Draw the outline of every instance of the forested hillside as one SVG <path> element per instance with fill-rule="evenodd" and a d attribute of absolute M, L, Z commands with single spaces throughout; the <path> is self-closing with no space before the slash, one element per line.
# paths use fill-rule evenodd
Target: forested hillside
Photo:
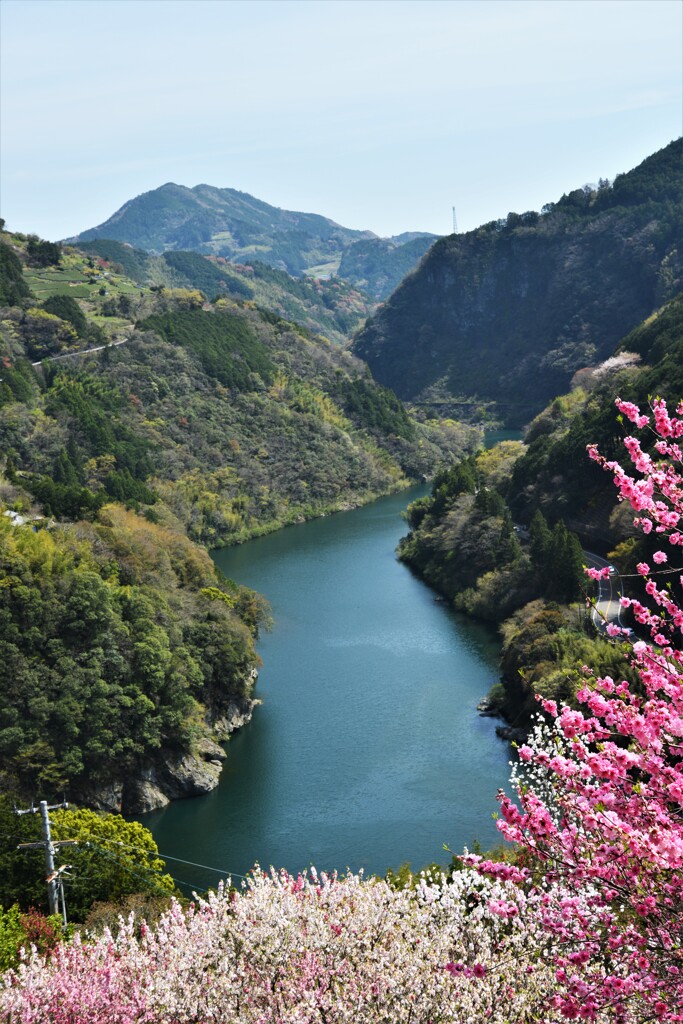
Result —
<path fill-rule="evenodd" d="M 565 392 L 575 371 L 607 358 L 623 336 L 683 287 L 683 142 L 677 140 L 613 182 L 580 188 L 543 207 L 542 212 L 510 213 L 506 219 L 490 223 L 463 235 L 453 235 L 436 242 L 416 271 L 410 274 L 359 334 L 353 350 L 367 360 L 377 380 L 395 389 L 402 398 L 441 408 L 460 409 L 479 419 L 485 410 L 512 425 L 522 426 L 555 395 Z"/>
<path fill-rule="evenodd" d="M 252 265 L 255 261 L 297 277 L 306 274 L 326 278 L 336 274 L 380 299 L 386 297 L 406 272 L 412 268 L 437 236 L 426 233 L 410 232 L 392 239 L 379 239 L 373 232 L 348 229 L 323 216 L 279 209 L 240 191 L 201 184 L 193 188 L 168 183 L 128 202 L 107 221 L 68 240 L 77 244 L 101 240 L 114 240 L 156 254 L 178 250 L 188 250 L 235 263 Z"/>
<path fill-rule="evenodd" d="M 428 235 L 419 235 L 415 237 L 390 239 L 371 238 L 357 241 L 343 252 L 337 274 L 342 280 L 351 281 L 378 300 L 384 299 L 392 293 L 406 275 L 414 269 L 438 236 Z"/>
<path fill-rule="evenodd" d="M 621 449 L 624 427 L 614 408 L 616 396 L 647 407 L 649 397 L 660 396 L 675 404 L 683 393 L 683 295 L 679 294 L 624 338 L 613 356 L 592 368 L 583 370 L 575 376 L 571 391 L 553 401 L 530 425 L 525 437 L 527 452 L 514 468 L 510 491 L 510 500 L 514 515 L 527 522 L 537 507 L 552 519 L 563 517 L 586 541 L 604 549 L 612 547 L 630 533 L 627 512 L 622 513 L 603 472 L 585 456 L 586 445 L 595 443 L 606 456 L 614 458 Z"/>
<path fill-rule="evenodd" d="M 230 263 L 225 256 L 207 256 L 191 251 L 167 251 L 158 257 L 116 241 L 98 239 L 79 245 L 79 251 L 90 254 L 98 261 L 104 261 L 109 275 L 120 271 L 138 285 L 160 287 L 181 287 L 200 290 L 210 299 L 223 296 L 238 301 L 249 300 L 266 309 L 339 343 L 346 343 L 354 331 L 359 328 L 377 305 L 366 293 L 343 281 L 292 277 L 289 273 L 274 268 L 255 258 L 244 264 Z"/>
<path fill-rule="evenodd" d="M 616 397 L 644 408 L 655 395 L 676 403 L 683 392 L 683 295 L 678 295 L 623 339 L 610 359 L 576 374 L 571 391 L 553 401 L 530 425 L 523 442 L 505 442 L 437 475 L 431 496 L 409 506 L 410 535 L 401 543 L 400 556 L 459 610 L 503 624 L 502 686 L 495 688 L 490 706 L 524 729 L 528 726 L 537 694 L 572 702 L 582 681 L 581 667 L 586 663 L 615 676 L 629 671 L 619 651 L 595 636 L 594 626 L 576 602 L 592 591 L 583 573 L 583 546 L 608 555 L 626 577 L 637 576 L 637 565 L 649 563 L 661 540 L 635 530 L 631 505 L 619 503 L 611 479 L 587 454 L 587 445 L 594 444 L 608 460 L 621 457 L 624 435 L 631 430 L 615 407 Z M 678 594 L 678 584 L 672 579 L 668 587 Z"/>
<path fill-rule="evenodd" d="M 210 303 L 198 289 L 140 283 L 150 266 L 134 249 L 123 252 L 135 281 L 112 259 L 5 233 L 0 244 L 0 436 L 1 608 L 0 777 L 3 787 L 25 795 L 73 793 L 96 805 L 141 808 L 215 786 L 223 753 L 215 742 L 251 713 L 256 657 L 252 641 L 266 612 L 256 595 L 218 577 L 203 547 L 231 543 L 310 517 L 363 502 L 432 473 L 439 460 L 462 456 L 478 439 L 478 432 L 452 423 L 417 423 L 390 390 L 375 385 L 362 362 L 328 341 L 234 293 Z"/>

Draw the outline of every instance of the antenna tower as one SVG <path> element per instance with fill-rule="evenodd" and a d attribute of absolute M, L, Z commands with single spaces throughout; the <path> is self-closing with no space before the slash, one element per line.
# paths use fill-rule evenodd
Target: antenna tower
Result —
<path fill-rule="evenodd" d="M 453 229 L 453 233 L 456 234 L 458 230 L 457 223 L 456 211 L 455 206 L 452 207 Z"/>

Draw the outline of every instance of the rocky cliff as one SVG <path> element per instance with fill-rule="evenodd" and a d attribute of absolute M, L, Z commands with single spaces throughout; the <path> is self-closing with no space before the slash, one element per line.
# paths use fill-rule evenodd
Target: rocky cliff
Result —
<path fill-rule="evenodd" d="M 481 403 L 494 403 L 498 416 L 511 425 L 523 425 L 555 395 L 565 392 L 575 371 L 609 356 L 620 339 L 683 286 L 683 146 L 679 139 L 612 183 L 583 187 L 544 207 L 542 213 L 511 214 L 465 235 L 452 235 L 436 243 L 413 274 L 409 275 L 356 338 L 353 351 L 369 363 L 376 380 L 393 388 L 400 397 L 425 404 L 468 404 L 474 416 L 481 416 Z"/>

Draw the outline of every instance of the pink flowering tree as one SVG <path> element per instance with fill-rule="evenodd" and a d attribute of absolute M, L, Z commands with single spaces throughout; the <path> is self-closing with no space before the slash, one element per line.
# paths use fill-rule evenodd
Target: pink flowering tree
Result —
<path fill-rule="evenodd" d="M 683 669 L 683 611 L 674 593 L 673 574 L 683 586 L 681 573 L 683 537 L 683 455 L 677 439 L 683 436 L 683 402 L 673 418 L 658 398 L 647 416 L 631 403 L 616 401 L 620 412 L 638 428 L 649 430 L 648 454 L 635 436 L 626 437 L 625 444 L 635 474 L 606 459 L 591 445 L 588 455 L 613 474 L 620 500 L 631 503 L 637 527 L 661 540 L 649 563 L 637 565 L 647 596 L 643 601 L 623 597 L 622 604 L 632 610 L 638 632 L 608 626 L 616 642 L 627 642 L 641 683 L 637 686 L 593 675 L 585 667 L 586 681 L 578 696 L 582 711 L 542 701 L 551 725 L 541 722 L 527 744 L 520 747 L 516 800 L 500 793 L 502 834 L 531 851 L 544 867 L 537 913 L 552 944 L 557 986 L 550 1001 L 560 1019 L 611 1020 L 618 1022 L 683 1021 Z M 525 873 L 484 861 L 479 870 L 525 881 Z M 593 578 L 607 577 L 609 570 L 588 569 Z"/>
<path fill-rule="evenodd" d="M 154 928 L 135 928 L 133 919 L 122 921 L 116 934 L 77 937 L 47 957 L 31 952 L 17 969 L 6 974 L 0 986 L 0 1020 L 14 1024 L 438 1024 L 540 1022 L 553 979 L 551 968 L 535 955 L 543 934 L 536 918 L 524 919 L 528 897 L 514 884 L 464 869 L 451 878 L 421 879 L 415 889 L 395 890 L 383 880 L 310 874 L 294 877 L 284 872 L 256 872 L 239 893 L 223 888 L 185 910 L 176 902 Z"/>

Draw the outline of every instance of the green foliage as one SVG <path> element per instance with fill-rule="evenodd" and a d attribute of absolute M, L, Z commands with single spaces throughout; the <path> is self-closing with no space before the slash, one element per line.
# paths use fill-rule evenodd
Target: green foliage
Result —
<path fill-rule="evenodd" d="M 615 458 L 621 449 L 624 429 L 615 414 L 614 399 L 616 395 L 646 408 L 650 396 L 659 395 L 675 404 L 683 390 L 683 297 L 681 293 L 621 341 L 616 357 L 584 376 L 579 387 L 568 395 L 557 398 L 532 423 L 527 433 L 527 451 L 514 467 L 510 487 L 510 503 L 516 517 L 522 521 L 530 521 L 535 509 L 540 508 L 548 519 L 554 520 L 569 514 L 606 548 L 623 539 L 624 522 L 613 518 L 615 499 L 609 477 L 586 456 L 586 445 L 595 443 L 608 458 Z M 639 365 L 627 353 L 634 353 L 644 361 Z"/>
<path fill-rule="evenodd" d="M 63 938 L 62 923 L 60 916 L 48 917 L 33 908 L 23 913 L 18 904 L 16 902 L 6 910 L 0 909 L 0 973 L 17 967 L 21 960 L 21 949 L 29 950 L 34 945 L 38 952 L 43 953 L 53 948 Z"/>
<path fill-rule="evenodd" d="M 27 931 L 22 922 L 22 916 L 19 906 L 15 903 L 6 911 L 0 908 L 0 971 L 4 972 L 17 965 L 19 961 L 19 952 L 21 948 L 28 946 Z"/>
<path fill-rule="evenodd" d="M 571 601 L 580 596 L 583 579 L 583 553 L 578 539 L 559 520 L 551 530 L 539 511 L 530 529 L 530 542 L 522 544 L 503 494 L 508 492 L 514 469 L 524 449 L 506 442 L 501 453 L 494 449 L 469 458 L 437 475 L 430 496 L 408 507 L 408 519 L 412 532 L 400 543 L 399 556 L 414 568 L 429 583 L 454 602 L 457 608 L 482 618 L 500 621 L 535 596 L 542 595 L 550 600 Z"/>
<path fill-rule="evenodd" d="M 149 271 L 149 254 L 144 251 L 111 239 L 102 238 L 79 243 L 79 250 L 96 255 L 105 260 L 114 268 L 118 269 L 138 284 L 143 284 L 147 283 Z"/>
<path fill-rule="evenodd" d="M 359 240 L 344 250 L 338 270 L 339 277 L 353 282 L 381 301 L 389 296 L 405 276 L 413 270 L 438 236 L 423 234 L 403 241 L 376 238 Z"/>
<path fill-rule="evenodd" d="M 112 496 L 134 508 L 154 505 L 157 522 L 181 521 L 195 540 L 208 544 L 227 543 L 384 493 L 431 472 L 438 461 L 461 453 L 476 435 L 455 423 L 412 422 L 395 398 L 366 379 L 356 361 L 343 351 L 274 314 L 218 306 L 215 312 L 176 308 L 178 291 L 163 290 L 157 302 L 173 307 L 155 315 L 164 332 L 183 343 L 161 339 L 157 333 L 135 334 L 125 346 L 104 351 L 99 358 L 43 364 L 43 397 L 34 382 L 30 406 L 12 405 L 19 392 L 0 388 L 0 447 L 11 454 L 24 486 L 49 514 L 61 519 L 92 518 Z M 343 394 L 349 396 L 354 409 L 345 414 Z M 223 380 L 241 386 L 228 390 Z"/>
<path fill-rule="evenodd" d="M 310 334 L 322 333 L 334 341 L 345 344 L 353 331 L 360 327 L 374 305 L 369 297 L 344 281 L 298 278 L 252 258 L 254 254 L 250 253 L 247 265 L 230 263 L 224 256 L 205 255 L 194 252 L 173 251 L 155 256 L 113 240 L 98 239 L 80 244 L 82 252 L 95 254 L 102 273 L 98 274 L 93 258 L 89 257 L 91 266 L 80 265 L 76 255 L 67 255 L 58 277 L 48 269 L 32 276 L 37 294 L 68 294 L 86 300 L 91 293 L 86 282 L 100 281 L 108 294 L 99 310 L 104 317 L 130 317 L 138 306 L 137 316 L 145 317 L 150 311 L 146 289 L 165 298 L 171 289 L 181 287 L 200 290 L 211 298 L 254 302 L 276 321 L 278 317 L 286 321 L 288 331 L 296 321 L 301 330 Z M 133 282 L 144 290 L 135 295 Z"/>
<path fill-rule="evenodd" d="M 100 814 L 87 809 L 57 810 L 51 814 L 53 839 L 58 840 L 76 840 L 77 846 L 63 849 L 62 854 L 71 865 L 69 872 L 70 878 L 66 884 L 66 897 L 70 920 L 83 921 L 95 902 L 107 902 L 120 903 L 132 894 L 147 894 L 153 896 L 170 896 L 176 892 L 173 880 L 165 871 L 165 862 L 159 857 L 157 846 L 150 831 L 137 822 L 127 821 L 118 814 Z"/>
<path fill-rule="evenodd" d="M 88 334 L 88 320 L 75 299 L 67 295 L 55 295 L 50 297 L 43 302 L 42 307 L 46 312 L 50 313 L 70 322 L 74 328 L 79 337 L 86 337 Z"/>
<path fill-rule="evenodd" d="M 72 376 L 66 373 L 59 373 L 52 381 L 46 396 L 46 410 L 58 417 L 68 413 L 82 439 L 84 457 L 113 455 L 119 468 L 128 471 L 135 479 L 144 480 L 152 470 L 150 455 L 152 446 L 146 438 L 130 427 L 126 421 L 131 398 L 127 402 L 119 390 L 100 379 L 85 373 Z"/>
<path fill-rule="evenodd" d="M 254 291 L 244 279 L 236 274 L 231 272 L 225 265 L 221 266 L 213 263 L 204 256 L 194 252 L 173 251 L 164 253 L 163 258 L 167 265 L 180 274 L 194 287 L 211 296 L 225 294 L 244 299 L 251 299 L 254 295 Z"/>
<path fill-rule="evenodd" d="M 24 279 L 21 261 L 11 247 L 4 242 L 0 242 L 0 305 L 12 306 L 21 304 L 22 300 L 30 295 L 30 290 Z"/>
<path fill-rule="evenodd" d="M 85 792 L 91 785 L 119 782 L 125 788 L 128 775 L 160 749 L 189 749 L 202 728 L 203 715 L 219 716 L 231 702 L 249 693 L 252 684 L 254 612 L 248 628 L 239 617 L 239 600 L 233 608 L 221 603 L 207 603 L 200 591 L 207 586 L 219 586 L 210 559 L 184 538 L 111 505 L 91 528 L 35 532 L 0 520 L 0 770 L 16 789 L 26 794 L 60 795 L 65 787 Z"/>
<path fill-rule="evenodd" d="M 530 555 L 538 580 L 538 592 L 548 599 L 567 603 L 578 599 L 585 588 L 585 577 L 583 572 L 584 558 L 583 551 L 577 537 L 569 532 L 562 521 L 558 521 L 551 531 L 542 512 L 537 508 L 530 525 Z"/>
<path fill-rule="evenodd" d="M 26 475 L 22 481 L 25 487 L 41 506 L 45 515 L 69 520 L 84 519 L 91 519 L 107 500 L 107 495 L 102 490 L 94 492 L 76 482 L 68 483 L 60 483 L 48 476 Z"/>
<path fill-rule="evenodd" d="M 70 323 L 57 316 L 37 307 L 30 307 L 21 318 L 21 332 L 25 340 L 25 350 L 30 359 L 36 361 L 60 354 L 64 349 L 73 345 L 77 338 L 76 331 Z"/>
<path fill-rule="evenodd" d="M 13 363 L 3 366 L 0 370 L 0 407 L 13 402 L 29 402 L 34 398 L 37 388 L 36 378 L 33 368 L 28 360 L 20 358 Z"/>
<path fill-rule="evenodd" d="M 138 822 L 126 821 L 120 814 L 104 814 L 85 809 L 68 808 L 50 812 L 52 842 L 66 841 L 70 844 L 57 848 L 57 864 L 69 864 L 63 880 L 69 921 L 83 921 L 95 903 L 105 901 L 119 905 L 133 894 L 155 898 L 176 894 L 174 882 L 166 872 L 151 832 Z M 17 849 L 18 844 L 37 842 L 42 839 L 40 816 L 36 814 L 15 815 L 13 798 L 3 794 L 0 798 L 0 906 L 6 909 L 0 912 L 0 957 L 16 955 L 17 947 L 28 939 L 44 949 L 62 935 L 60 918 L 45 918 L 42 912 L 47 910 L 43 849 Z"/>
<path fill-rule="evenodd" d="M 496 708 L 517 727 L 526 728 L 538 710 L 537 693 L 555 701 L 574 704 L 577 690 L 585 684 L 584 664 L 589 664 L 594 674 L 635 682 L 634 673 L 627 660 L 627 650 L 596 636 L 587 615 L 537 600 L 517 611 L 503 626 L 502 677 L 503 693 L 497 692 Z"/>
<path fill-rule="evenodd" d="M 269 382 L 273 372 L 273 364 L 265 348 L 249 325 L 243 318 L 226 313 L 216 313 L 199 310 L 186 310 L 167 313 L 150 317 L 141 324 L 142 328 L 155 331 L 170 343 L 181 346 L 196 354 L 205 372 L 225 386 L 239 390 L 253 390 L 255 373 L 265 382 Z"/>
<path fill-rule="evenodd" d="M 33 266 L 42 267 L 56 265 L 60 263 L 62 256 L 62 250 L 59 243 L 42 240 L 34 235 L 29 235 L 27 245 L 27 254 L 29 261 Z"/>
<path fill-rule="evenodd" d="M 403 405 L 389 389 L 378 386 L 372 380 L 359 377 L 342 382 L 340 389 L 341 397 L 344 409 L 351 418 L 357 420 L 364 426 L 370 429 L 375 429 L 385 434 L 394 434 L 407 439 L 413 439 L 416 433 L 414 425 L 411 421 Z"/>

